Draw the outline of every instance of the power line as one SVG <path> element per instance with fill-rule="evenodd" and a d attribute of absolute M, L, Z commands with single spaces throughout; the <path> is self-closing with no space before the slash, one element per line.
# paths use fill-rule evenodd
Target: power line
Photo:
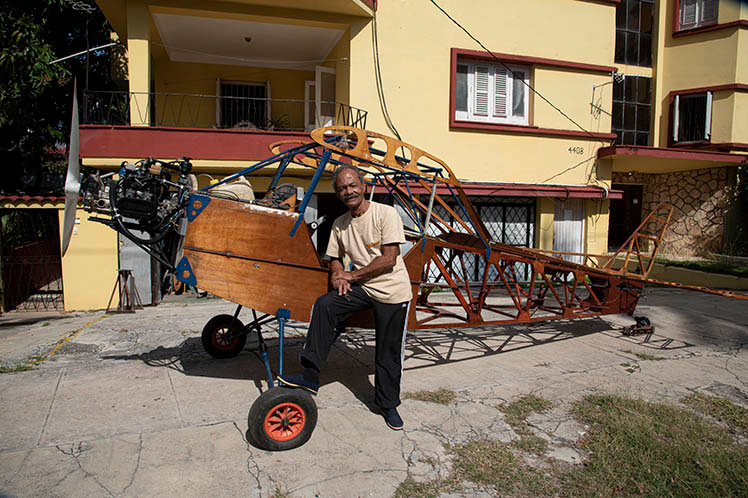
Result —
<path fill-rule="evenodd" d="M 478 39 L 473 35 L 438 4 L 437 4 L 435 0 L 428 0 L 449 19 L 464 32 L 495 60 L 503 66 L 506 70 L 510 72 L 515 76 L 516 74 L 509 66 L 496 56 Z M 577 127 L 592 138 L 601 143 L 607 145 L 607 143 L 601 140 L 565 113 L 565 112 L 555 105 L 548 99 L 522 78 L 519 78 L 522 83 L 530 89 L 534 93 Z"/>
<path fill-rule="evenodd" d="M 376 12 L 374 12 L 372 31 L 372 40 L 374 55 L 376 85 L 381 109 L 386 123 L 390 130 L 394 133 L 398 140 L 402 141 L 402 139 L 390 117 L 386 102 L 381 75 L 379 53 L 378 45 L 377 26 Z"/>

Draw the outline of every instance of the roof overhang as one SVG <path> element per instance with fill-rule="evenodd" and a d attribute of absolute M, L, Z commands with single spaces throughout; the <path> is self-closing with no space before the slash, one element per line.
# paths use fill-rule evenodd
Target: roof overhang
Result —
<path fill-rule="evenodd" d="M 621 199 L 623 192 L 618 190 L 607 190 L 603 187 L 591 185 L 557 185 L 522 183 L 498 182 L 474 182 L 462 181 L 462 188 L 467 195 L 474 196 L 499 197 L 535 197 L 556 198 Z M 412 194 L 425 194 L 429 192 L 421 185 L 408 185 Z M 449 194 L 447 187 L 437 187 L 437 193 L 441 195 Z"/>
<path fill-rule="evenodd" d="M 748 164 L 748 155 L 722 152 L 703 151 L 690 149 L 648 147 L 642 146 L 613 146 L 598 149 L 598 159 L 608 159 L 612 161 L 612 171 L 617 172 L 634 172 L 655 174 L 744 164 Z"/>

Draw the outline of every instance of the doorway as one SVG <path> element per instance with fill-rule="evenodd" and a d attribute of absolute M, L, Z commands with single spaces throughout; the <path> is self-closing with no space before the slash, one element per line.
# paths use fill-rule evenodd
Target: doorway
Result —
<path fill-rule="evenodd" d="M 613 184 L 611 189 L 623 191 L 622 199 L 610 199 L 610 209 L 608 239 L 608 251 L 616 251 L 636 229 L 641 224 L 642 216 L 643 185 L 621 184 Z"/>

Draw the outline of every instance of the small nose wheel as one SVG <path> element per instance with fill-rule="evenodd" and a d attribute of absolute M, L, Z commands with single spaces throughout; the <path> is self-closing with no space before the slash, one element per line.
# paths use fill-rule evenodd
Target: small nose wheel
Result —
<path fill-rule="evenodd" d="M 248 416 L 248 431 L 251 443 L 262 449 L 273 451 L 280 451 L 292 449 L 303 445 L 311 436 L 317 421 L 317 407 L 311 395 L 304 390 L 281 387 L 276 387 L 265 392 L 253 403 Z"/>

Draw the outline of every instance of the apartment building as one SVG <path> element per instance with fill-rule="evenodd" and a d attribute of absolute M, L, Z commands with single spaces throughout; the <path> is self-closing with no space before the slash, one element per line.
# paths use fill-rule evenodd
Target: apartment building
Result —
<path fill-rule="evenodd" d="M 269 145 L 280 140 L 308 141 L 308 130 L 328 124 L 348 124 L 400 138 L 443 159 L 461 179 L 496 242 L 563 251 L 603 253 L 626 237 L 654 204 L 670 201 L 676 205 L 674 248 L 717 248 L 726 186 L 733 167 L 745 161 L 748 127 L 739 113 L 748 106 L 746 66 L 748 7 L 735 0 L 525 0 L 521 2 L 438 0 L 323 0 L 231 0 L 225 1 L 97 0 L 126 51 L 121 92 L 87 92 L 81 106 L 81 156 L 83 165 L 115 171 L 125 159 L 191 157 L 201 183 L 227 175 L 270 155 Z M 122 249 L 114 231 L 90 222 L 83 211 L 63 266 L 67 309 L 104 307 L 115 280 Z M 313 204 L 320 213 L 339 213 L 330 184 L 322 184 Z M 256 192 L 265 190 L 270 177 L 249 178 Z M 94 278 L 81 269 L 97 267 Z M 299 186 L 307 187 L 309 179 L 298 177 Z"/>
<path fill-rule="evenodd" d="M 616 8 L 616 47 L 614 63 L 618 70 L 613 86 L 612 131 L 617 134 L 615 146 L 599 151 L 601 162 L 612 163 L 612 188 L 623 191 L 623 199 L 611 201 L 610 215 L 609 246 L 620 244 L 648 211 L 664 201 L 675 207 L 670 229 L 665 235 L 664 254 L 674 257 L 690 257 L 716 253 L 730 243 L 725 230 L 726 217 L 730 215 L 727 200 L 728 186 L 734 181 L 736 165 L 745 165 L 748 149 L 748 64 L 748 3 L 735 0 L 623 0 Z"/>

